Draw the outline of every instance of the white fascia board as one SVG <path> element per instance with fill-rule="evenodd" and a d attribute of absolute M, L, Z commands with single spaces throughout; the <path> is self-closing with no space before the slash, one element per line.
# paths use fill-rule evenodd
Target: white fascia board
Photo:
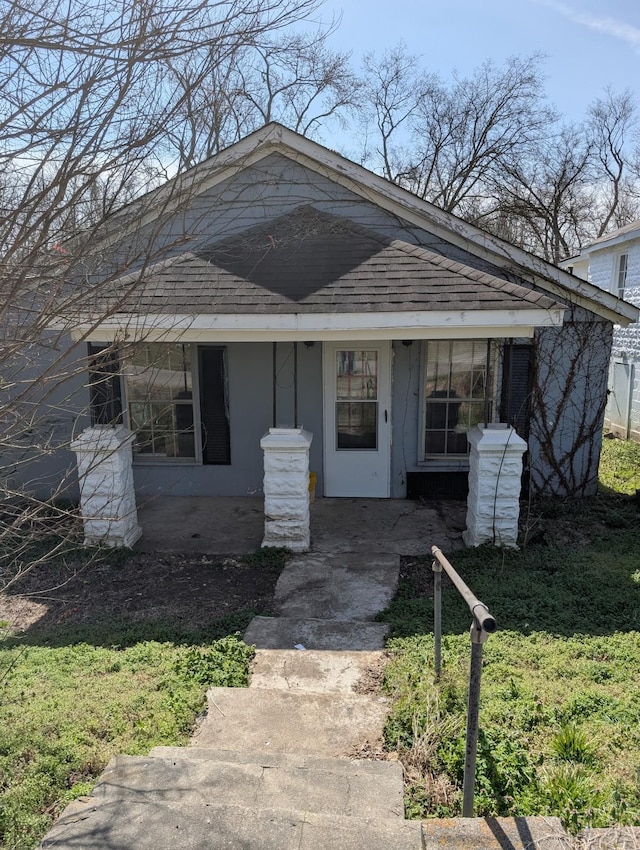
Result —
<path fill-rule="evenodd" d="M 262 314 L 182 315 L 114 316 L 95 326 L 77 324 L 72 334 L 78 339 L 87 334 L 95 341 L 104 341 L 116 338 L 190 342 L 221 341 L 324 341 L 346 339 L 392 339 L 506 337 L 532 336 L 536 327 L 557 327 L 562 325 L 564 309 L 540 310 L 533 308 L 523 310 L 404 312 L 336 314 L 313 313 L 297 314 Z"/>

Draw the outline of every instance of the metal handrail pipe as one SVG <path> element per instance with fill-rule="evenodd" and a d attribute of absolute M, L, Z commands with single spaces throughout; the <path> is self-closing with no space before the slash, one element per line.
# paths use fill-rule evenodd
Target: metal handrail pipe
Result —
<path fill-rule="evenodd" d="M 472 616 L 477 623 L 480 629 L 487 633 L 492 633 L 496 631 L 497 627 L 495 619 L 490 613 L 486 605 L 480 601 L 470 589 L 438 547 L 434 545 L 430 548 L 432 554 L 446 572 L 454 585 L 468 606 Z"/>

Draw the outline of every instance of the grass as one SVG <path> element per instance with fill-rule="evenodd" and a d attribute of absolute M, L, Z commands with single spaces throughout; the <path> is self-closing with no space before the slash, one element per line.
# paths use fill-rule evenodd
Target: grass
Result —
<path fill-rule="evenodd" d="M 602 487 L 614 493 L 629 495 L 635 495 L 640 489 L 640 443 L 613 438 L 603 440 L 599 479 Z"/>
<path fill-rule="evenodd" d="M 242 642 L 240 634 L 254 614 L 243 610 L 195 631 L 170 621 L 76 625 L 12 636 L 4 623 L 5 636 L 0 642 L 0 846 L 8 850 L 26 850 L 35 846 L 69 800 L 88 793 L 111 756 L 117 753 L 145 754 L 155 745 L 186 745 L 198 716 L 205 707 L 208 686 L 246 686 L 253 649 Z M 257 567 L 283 568 L 284 553 L 257 553 L 253 559 Z"/>
<path fill-rule="evenodd" d="M 475 811 L 480 815 L 557 815 L 574 834 L 587 826 L 640 824 L 640 532 L 637 501 L 613 491 L 613 485 L 635 492 L 632 472 L 639 447 L 607 440 L 601 469 L 607 490 L 590 500 L 536 505 L 537 541 L 516 552 L 484 547 L 452 553 L 451 561 L 479 597 L 488 604 L 500 628 L 485 644 Z M 469 655 L 469 612 L 453 587 L 443 587 L 443 677 L 436 683 L 433 670 L 432 603 L 424 591 L 431 560 L 407 565 L 395 600 L 383 616 L 392 628 L 391 648 L 394 659 L 386 671 L 385 688 L 396 700 L 385 731 L 387 746 L 399 752 L 407 775 L 406 812 L 411 817 L 450 816 L 460 814 Z"/>

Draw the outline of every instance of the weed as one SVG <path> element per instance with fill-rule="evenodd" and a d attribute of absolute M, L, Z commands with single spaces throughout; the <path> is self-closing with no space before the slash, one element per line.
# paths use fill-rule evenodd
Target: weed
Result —
<path fill-rule="evenodd" d="M 557 759 L 561 761 L 578 763 L 588 766 L 594 766 L 597 761 L 595 752 L 589 741 L 585 732 L 574 723 L 570 722 L 563 725 L 550 743 L 550 749 Z"/>
<path fill-rule="evenodd" d="M 254 648 L 246 645 L 241 639 L 240 632 L 220 639 L 207 647 L 197 646 L 190 647 L 176 661 L 176 670 L 185 677 L 207 687 L 241 687 L 247 684 L 249 664 L 255 653 Z"/>
<path fill-rule="evenodd" d="M 244 555 L 241 559 L 243 563 L 249 566 L 280 571 L 291 557 L 291 551 L 283 547 L 264 547 L 251 553 Z"/>

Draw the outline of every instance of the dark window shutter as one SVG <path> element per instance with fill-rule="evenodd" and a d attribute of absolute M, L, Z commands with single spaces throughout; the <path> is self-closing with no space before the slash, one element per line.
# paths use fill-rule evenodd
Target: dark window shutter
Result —
<path fill-rule="evenodd" d="M 89 381 L 91 420 L 92 425 L 113 425 L 122 424 L 122 398 L 121 391 L 120 370 L 117 351 L 110 347 L 88 343 L 89 363 Z"/>
<path fill-rule="evenodd" d="M 200 347 L 200 400 L 202 431 L 202 455 L 204 464 L 230 464 L 230 437 L 225 360 L 225 348 Z"/>
<path fill-rule="evenodd" d="M 533 360 L 533 350 L 531 345 L 506 345 L 504 349 L 501 400 L 500 411 L 500 420 L 513 426 L 518 434 L 524 439 L 528 439 L 531 403 Z"/>

